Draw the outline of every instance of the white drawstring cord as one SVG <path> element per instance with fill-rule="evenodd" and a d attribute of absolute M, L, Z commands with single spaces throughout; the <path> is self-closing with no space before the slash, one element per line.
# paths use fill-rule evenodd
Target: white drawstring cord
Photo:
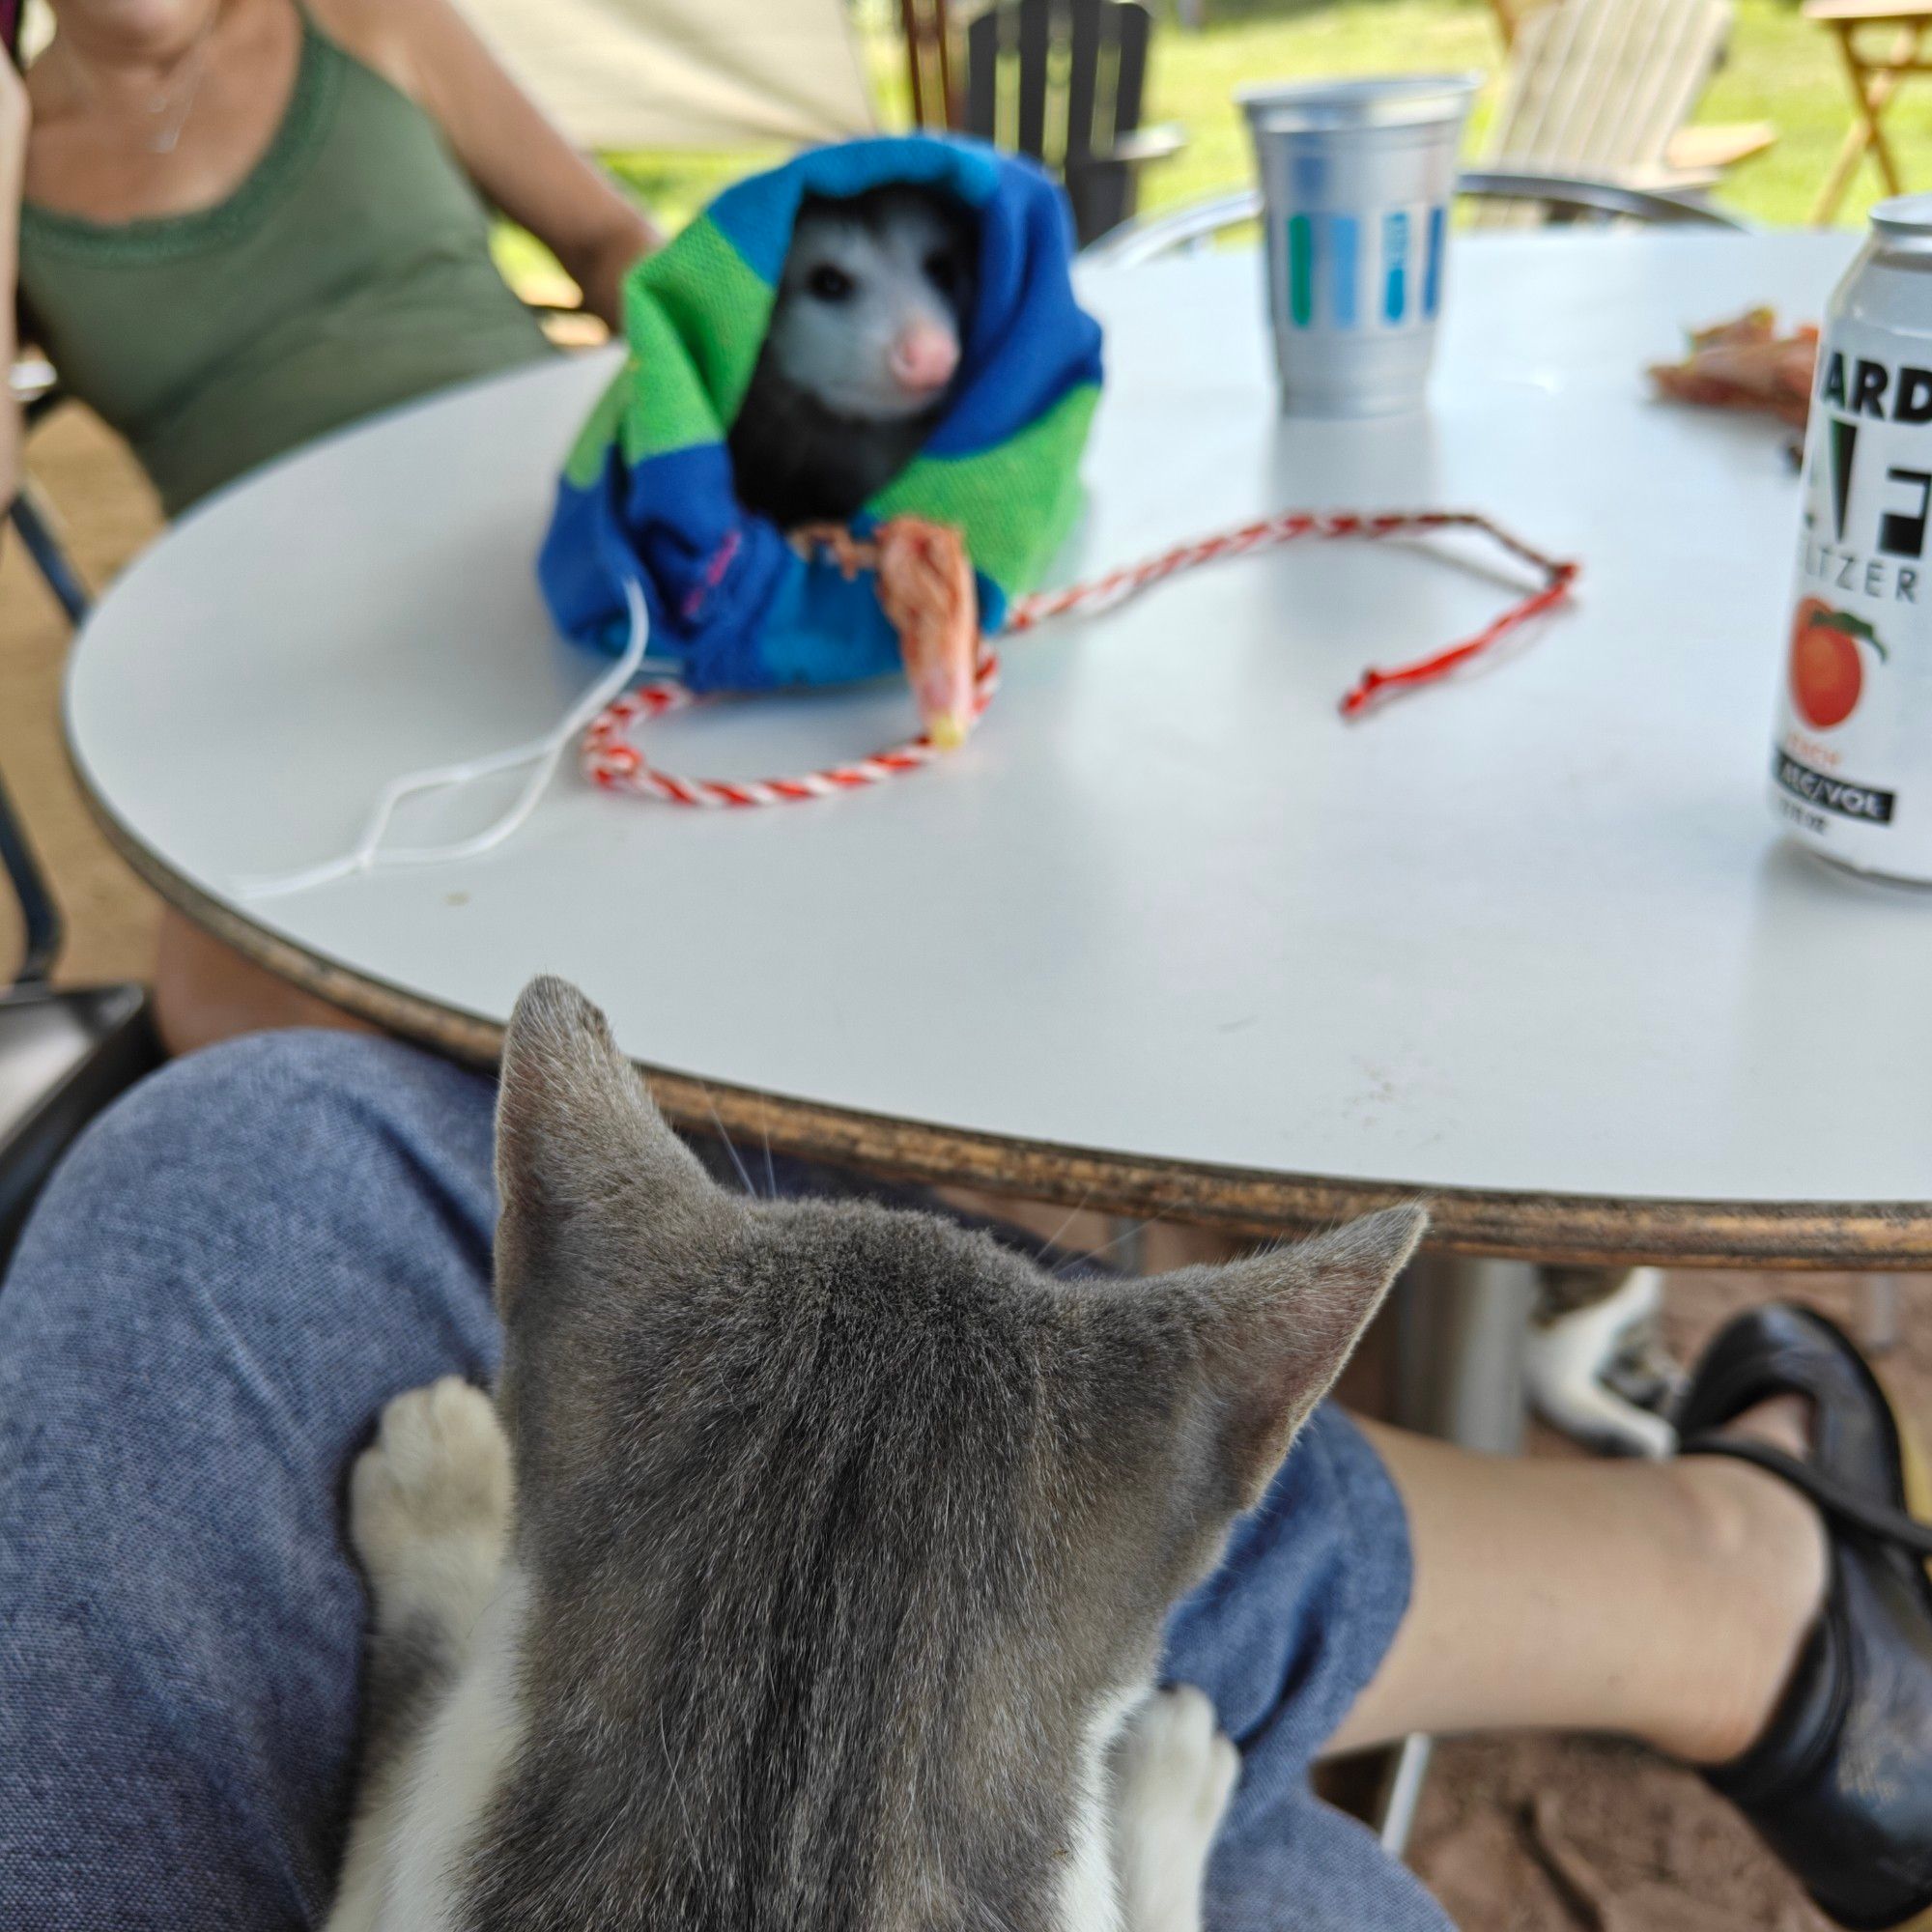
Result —
<path fill-rule="evenodd" d="M 386 866 L 444 863 L 479 856 L 512 837 L 530 816 L 570 743 L 611 702 L 625 691 L 641 667 L 649 637 L 648 616 L 639 581 L 630 578 L 624 585 L 630 619 L 630 637 L 624 651 L 609 672 L 582 695 L 560 723 L 542 737 L 513 749 L 396 779 L 384 786 L 361 838 L 349 854 L 290 874 L 237 878 L 233 887 L 240 899 L 253 900 L 289 895 Z M 437 846 L 382 848 L 382 842 L 399 804 L 414 794 L 457 786 L 527 764 L 535 767 L 514 803 L 493 824 L 467 839 Z"/>

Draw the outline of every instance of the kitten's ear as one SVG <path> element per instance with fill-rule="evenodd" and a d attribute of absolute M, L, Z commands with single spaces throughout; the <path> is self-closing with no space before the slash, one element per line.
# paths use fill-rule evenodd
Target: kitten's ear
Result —
<path fill-rule="evenodd" d="M 1390 1285 L 1414 1251 L 1428 1223 L 1427 1211 L 1418 1206 L 1381 1210 L 1303 1243 L 1272 1249 L 1216 1271 L 1207 1286 L 1208 1368 L 1222 1406 L 1221 1444 L 1242 1509 L 1260 1501 L 1301 1424 L 1336 1378 Z"/>
<path fill-rule="evenodd" d="M 501 1265 L 505 1248 L 521 1254 L 543 1223 L 562 1223 L 575 1213 L 644 1195 L 667 1216 L 716 1192 L 698 1161 L 666 1124 L 637 1071 L 618 1051 L 604 1014 L 573 985 L 554 977 L 531 980 L 519 998 L 504 1037 L 497 1116 L 497 1175 L 502 1216 L 499 1232 L 498 1299 L 505 1301 L 518 1271 Z"/>

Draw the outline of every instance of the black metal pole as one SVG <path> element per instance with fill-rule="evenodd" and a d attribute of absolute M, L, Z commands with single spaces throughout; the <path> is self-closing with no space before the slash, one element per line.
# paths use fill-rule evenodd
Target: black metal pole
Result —
<path fill-rule="evenodd" d="M 18 494 L 11 506 L 11 516 L 22 543 L 34 560 L 49 588 L 72 624 L 78 626 L 88 616 L 90 597 L 55 534 L 43 504 L 27 479 L 22 479 Z"/>
<path fill-rule="evenodd" d="M 14 982 L 16 987 L 44 983 L 62 946 L 63 934 L 61 916 L 43 876 L 32 854 L 4 787 L 0 783 L 0 866 L 6 872 L 21 913 L 24 931 L 24 950 Z"/>

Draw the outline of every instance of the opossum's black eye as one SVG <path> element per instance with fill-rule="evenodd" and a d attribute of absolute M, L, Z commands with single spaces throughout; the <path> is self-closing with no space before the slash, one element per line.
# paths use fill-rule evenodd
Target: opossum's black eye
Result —
<path fill-rule="evenodd" d="M 854 285 L 852 278 L 835 266 L 824 264 L 813 269 L 808 278 L 808 290 L 815 298 L 835 302 L 843 300 L 853 293 Z"/>
<path fill-rule="evenodd" d="M 933 287 L 944 296 L 951 297 L 956 293 L 960 282 L 960 264 L 953 255 L 944 252 L 936 252 L 927 257 L 923 265 L 923 272 Z"/>

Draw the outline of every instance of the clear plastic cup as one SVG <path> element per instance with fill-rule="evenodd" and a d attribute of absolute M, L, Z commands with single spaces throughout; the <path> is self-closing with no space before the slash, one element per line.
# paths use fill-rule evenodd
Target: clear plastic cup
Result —
<path fill-rule="evenodd" d="M 1327 415 L 1390 414 L 1421 407 L 1431 370 L 1449 243 L 1449 217 L 1463 129 L 1480 75 L 1427 74 L 1275 85 L 1242 90 L 1237 96 L 1254 140 L 1262 191 L 1268 298 L 1283 404 L 1292 412 Z"/>

